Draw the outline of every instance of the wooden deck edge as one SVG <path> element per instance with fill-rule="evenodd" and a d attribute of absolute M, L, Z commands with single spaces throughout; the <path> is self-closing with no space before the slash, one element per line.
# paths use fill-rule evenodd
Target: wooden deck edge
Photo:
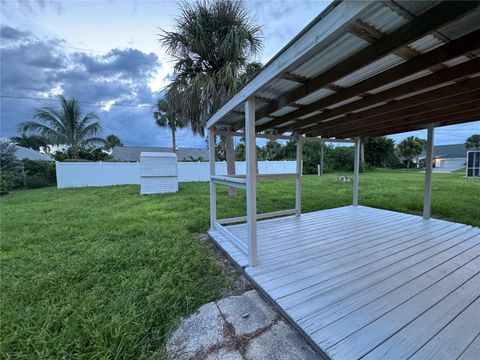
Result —
<path fill-rule="evenodd" d="M 270 305 L 274 307 L 277 312 L 281 314 L 284 319 L 301 335 L 307 343 L 321 359 L 326 360 L 332 360 L 313 340 L 309 337 L 281 307 L 281 306 L 276 303 L 274 299 L 269 296 L 267 292 L 263 290 L 245 270 L 246 266 L 242 266 L 237 263 L 230 255 L 214 238 L 214 237 L 207 233 L 209 237 L 212 241 L 221 251 L 229 260 L 235 267 L 241 271 L 242 275 L 244 275 L 252 285 Z"/>

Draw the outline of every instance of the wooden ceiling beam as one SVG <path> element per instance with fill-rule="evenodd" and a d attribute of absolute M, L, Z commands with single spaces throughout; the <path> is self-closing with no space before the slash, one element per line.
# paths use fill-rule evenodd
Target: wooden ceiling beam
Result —
<path fill-rule="evenodd" d="M 478 2 L 461 1 L 457 1 L 454 6 L 447 2 L 443 2 L 428 10 L 374 43 L 361 50 L 354 55 L 338 63 L 324 72 L 300 86 L 292 90 L 280 97 L 272 104 L 258 112 L 257 118 L 261 118 L 278 110 L 285 106 L 302 98 L 316 91 L 327 84 L 331 83 L 356 71 L 366 66 L 401 47 L 405 46 L 423 36 L 463 15 L 478 6 Z"/>
<path fill-rule="evenodd" d="M 356 20 L 350 27 L 350 32 L 356 36 L 368 42 L 373 43 L 379 40 L 385 36 L 385 34 L 372 26 L 360 20 Z M 419 55 L 419 53 L 413 49 L 407 46 L 396 49 L 392 53 L 401 57 L 406 60 L 409 60 Z"/>
<path fill-rule="evenodd" d="M 286 72 L 282 72 L 279 76 L 280 78 L 303 84 L 304 84 L 310 79 L 303 77 L 299 76 L 292 73 Z"/>
<path fill-rule="evenodd" d="M 480 111 L 480 102 L 470 99 L 457 104 L 452 104 L 450 103 L 435 107 L 428 108 L 418 112 L 413 112 L 399 113 L 392 117 L 376 119 L 363 124 L 346 128 L 340 128 L 317 132 L 312 134 L 316 136 L 327 134 L 333 136 L 350 137 L 353 133 L 360 135 L 370 131 L 385 127 L 401 126 L 412 121 L 429 121 L 448 114 L 457 114 L 465 112 Z"/>
<path fill-rule="evenodd" d="M 436 86 L 448 82 L 466 77 L 473 74 L 480 73 L 480 57 L 471 61 L 454 66 L 440 71 L 391 88 L 378 93 L 372 94 L 364 98 L 332 109 L 328 109 L 317 115 L 305 119 L 297 120 L 299 122 L 278 128 L 283 132 L 297 129 L 300 126 L 312 125 L 336 116 L 342 115 L 393 99 L 397 97 L 403 96 Z"/>
<path fill-rule="evenodd" d="M 445 104 L 450 104 L 454 105 L 470 100 L 479 102 L 478 98 L 474 97 L 479 95 L 480 91 L 480 78 L 469 79 L 467 84 L 455 84 L 448 86 L 426 93 L 420 94 L 417 96 L 411 97 L 361 112 L 344 116 L 325 123 L 320 124 L 317 126 L 296 130 L 300 133 L 306 134 L 322 131 L 329 131 L 332 129 L 346 129 L 356 127 L 364 123 L 370 123 L 378 119 L 390 119 L 409 114 L 419 113 L 427 109 L 434 109 Z"/>
<path fill-rule="evenodd" d="M 261 126 L 257 131 L 262 131 L 272 127 L 277 126 L 319 110 L 323 109 L 326 107 L 348 99 L 371 90 L 388 84 L 426 69 L 432 66 L 455 58 L 480 47 L 480 30 L 476 30 L 449 43 L 422 54 L 411 60 L 398 65 L 383 72 L 362 81 L 334 94 L 328 96 L 305 106 L 301 109 L 277 118 Z"/>
<path fill-rule="evenodd" d="M 435 124 L 436 127 L 476 121 L 480 120 L 480 109 L 477 108 L 472 110 L 467 110 L 455 113 L 442 114 L 442 115 L 430 118 L 426 118 L 422 116 L 405 119 L 402 123 L 373 129 L 373 128 L 368 131 L 360 132 L 356 132 L 355 135 L 350 134 L 336 135 L 342 138 L 347 138 L 352 136 L 369 137 L 381 136 L 388 135 L 410 131 L 425 129 L 428 124 Z M 335 134 L 330 136 L 336 136 Z"/>

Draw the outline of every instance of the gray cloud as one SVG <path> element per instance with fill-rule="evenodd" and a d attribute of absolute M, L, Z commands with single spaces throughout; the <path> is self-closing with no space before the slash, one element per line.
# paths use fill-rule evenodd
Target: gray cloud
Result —
<path fill-rule="evenodd" d="M 17 124 L 32 117 L 36 108 L 55 105 L 55 101 L 41 101 L 27 98 L 54 97 L 51 90 L 60 90 L 66 97 L 74 97 L 81 101 L 85 111 L 95 111 L 99 116 L 104 128 L 104 135 L 116 133 L 125 144 L 166 146 L 170 141 L 169 130 L 158 128 L 152 119 L 152 106 L 162 94 L 157 92 L 152 92 L 148 85 L 161 65 L 156 54 L 143 52 L 137 49 L 111 49 L 108 53 L 92 54 L 82 51 L 70 52 L 61 39 L 40 39 L 28 31 L 2 25 L 0 31 L 2 42 L 1 95 L 17 98 L 1 97 L 1 137 L 9 137 L 18 133 Z M 186 146 L 190 145 L 201 146 L 203 139 L 189 135 L 182 145 Z M 112 106 L 107 112 L 100 103 L 112 101 L 121 105 L 135 105 L 133 106 Z M 145 106 L 134 106 L 142 103 Z"/>
<path fill-rule="evenodd" d="M 0 30 L 0 36 L 2 39 L 2 41 L 14 40 L 14 41 L 26 38 L 30 36 L 32 34 L 28 31 L 22 31 L 12 27 L 8 26 L 2 26 Z"/>

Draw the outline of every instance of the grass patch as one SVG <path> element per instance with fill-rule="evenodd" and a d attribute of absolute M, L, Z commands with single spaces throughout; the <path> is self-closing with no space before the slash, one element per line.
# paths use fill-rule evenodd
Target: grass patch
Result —
<path fill-rule="evenodd" d="M 190 314 L 202 304 L 216 298 L 223 287 L 228 286 L 226 278 L 205 247 L 192 234 L 207 231 L 209 220 L 208 183 L 180 183 L 180 193 L 141 197 L 138 186 L 124 186 L 59 190 L 53 188 L 19 191 L 1 198 L 1 358 L 151 358 L 160 354 L 167 336 L 182 316 Z M 416 214 L 422 213 L 424 173 L 402 171 L 376 171 L 360 175 L 360 204 Z M 475 203 L 480 197 L 480 180 L 464 178 L 462 173 L 433 174 L 432 216 L 480 226 L 480 215 Z M 333 175 L 303 177 L 302 208 L 306 212 L 351 204 L 351 183 L 338 183 Z M 258 211 L 266 212 L 294 207 L 294 180 L 260 182 L 258 189 Z M 245 215 L 245 196 L 242 190 L 236 198 L 227 198 L 227 188 L 220 186 L 218 190 L 218 217 Z"/>

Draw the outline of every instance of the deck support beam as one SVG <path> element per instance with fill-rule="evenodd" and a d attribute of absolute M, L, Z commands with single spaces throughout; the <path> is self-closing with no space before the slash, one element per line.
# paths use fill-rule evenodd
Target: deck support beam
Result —
<path fill-rule="evenodd" d="M 245 104 L 245 137 L 246 159 L 246 178 L 247 182 L 246 186 L 247 208 L 247 222 L 248 256 L 248 261 L 250 266 L 256 266 L 258 262 L 257 257 L 257 240 L 256 207 L 256 148 L 255 115 L 255 97 L 250 95 Z"/>
<path fill-rule="evenodd" d="M 215 136 L 214 127 L 209 128 L 209 159 L 210 181 L 210 224 L 211 229 L 215 229 L 216 217 L 216 185 L 214 181 L 213 176 L 215 176 Z"/>
<path fill-rule="evenodd" d="M 425 176 L 424 195 L 423 214 L 423 218 L 426 220 L 430 219 L 431 215 L 431 181 L 432 177 L 433 157 L 434 131 L 434 125 L 430 124 L 427 129 L 427 143 L 426 147 L 425 170 Z"/>
<path fill-rule="evenodd" d="M 354 162 L 354 166 L 353 185 L 353 205 L 356 206 L 358 205 L 358 201 L 359 179 L 360 157 L 360 137 L 355 140 Z"/>
<path fill-rule="evenodd" d="M 299 216 L 301 215 L 301 187 L 302 165 L 302 155 L 303 143 L 303 139 L 301 135 L 299 135 L 297 139 L 296 165 L 296 198 L 295 205 L 296 215 Z"/>

